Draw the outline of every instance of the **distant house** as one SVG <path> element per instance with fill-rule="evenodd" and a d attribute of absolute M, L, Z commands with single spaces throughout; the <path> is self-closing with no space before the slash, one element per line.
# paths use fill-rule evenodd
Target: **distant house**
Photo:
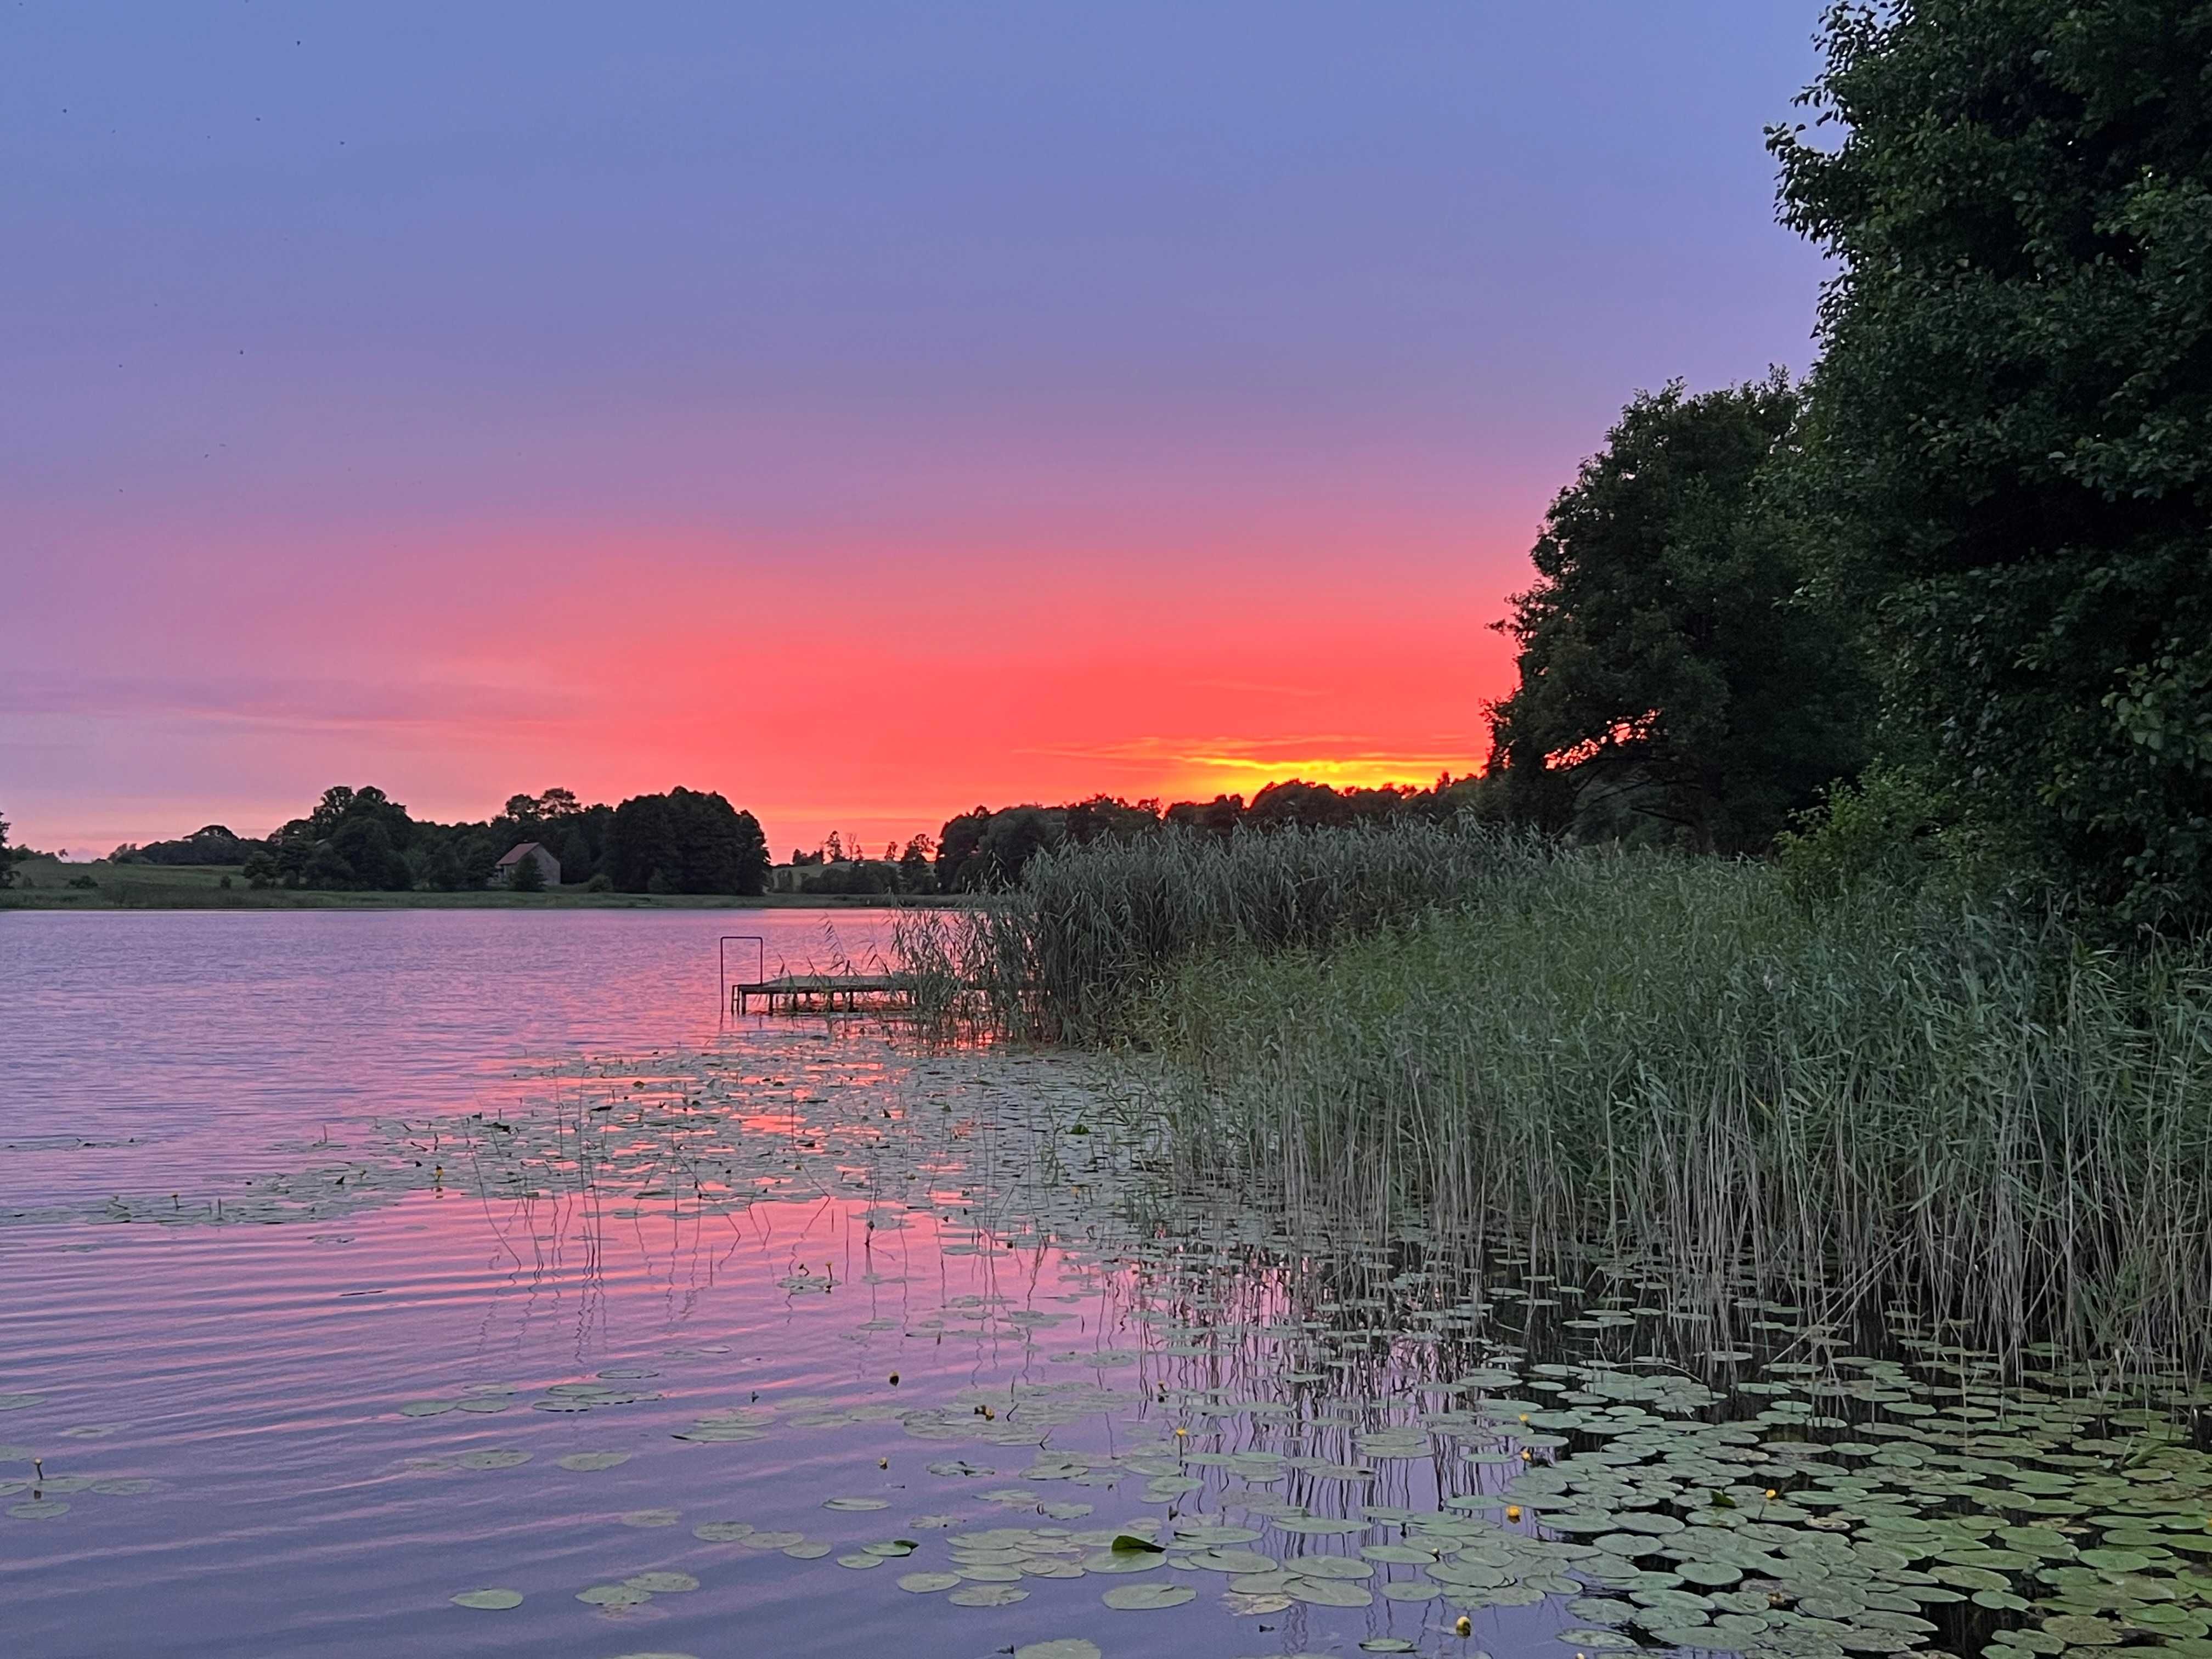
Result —
<path fill-rule="evenodd" d="M 487 885 L 493 887 L 512 886 L 516 869 L 525 859 L 534 860 L 542 873 L 544 886 L 549 890 L 561 884 L 561 866 L 556 857 L 543 845 L 533 842 L 519 844 L 500 859 Z"/>

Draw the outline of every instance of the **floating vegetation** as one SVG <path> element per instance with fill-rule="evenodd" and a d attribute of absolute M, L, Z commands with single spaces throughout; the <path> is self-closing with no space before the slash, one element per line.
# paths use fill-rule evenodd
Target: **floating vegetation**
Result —
<path fill-rule="evenodd" d="M 461 1592 L 450 1598 L 452 1604 L 466 1608 L 483 1610 L 506 1610 L 519 1607 L 525 1598 L 521 1593 L 509 1589 L 490 1588 Z"/>
<path fill-rule="evenodd" d="M 854 1343 L 830 1365 L 764 1366 L 748 1347 L 687 1339 L 592 1372 L 580 1346 L 497 1382 L 436 1371 L 370 1390 L 367 1407 L 399 1467 L 442 1477 L 408 1486 L 408 1502 L 576 1503 L 610 1554 L 552 1597 L 563 1619 L 631 1614 L 666 1595 L 707 1604 L 766 1577 L 898 1608 L 924 1650 L 1003 1650 L 1019 1630 L 1094 1628 L 1154 1643 L 1202 1620 L 1263 1645 L 1467 1658 L 1512 1609 L 1556 1637 L 1559 1657 L 1689 1649 L 1778 1659 L 2054 1659 L 2117 1647 L 2159 1659 L 2212 1659 L 2212 1397 L 2179 1360 L 2141 1347 L 2087 1357 L 2054 1338 L 2008 1346 L 1900 1293 L 1849 1310 L 1741 1249 L 1695 1284 L 1643 1234 L 1564 1238 L 1527 1226 L 1444 1227 L 1430 1204 L 1373 1201 L 1376 1188 L 1232 1182 L 1182 1147 L 1150 1061 L 1045 1060 L 1015 1051 L 916 1055 L 846 1039 L 804 1072 L 744 1052 L 588 1060 L 533 1074 L 551 1100 L 357 1139 L 375 1202 L 441 1183 L 498 1221 L 576 1210 L 708 1224 L 760 1251 L 754 1282 L 802 1340 Z M 77 1493 L 150 1491 L 136 1475 L 47 1474 L 31 1448 L 0 1447 L 12 1517 L 60 1516 Z M 1074 1636 L 1012 1648 L 1024 1659 L 1100 1659 L 1093 1641 Z M 461 1607 L 513 1607 L 519 1592 L 483 1589 L 451 1597 Z"/>

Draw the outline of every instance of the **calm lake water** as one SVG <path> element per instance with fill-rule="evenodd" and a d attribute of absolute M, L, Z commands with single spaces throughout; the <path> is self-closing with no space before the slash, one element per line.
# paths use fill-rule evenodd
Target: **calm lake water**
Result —
<path fill-rule="evenodd" d="M 1113 1655 L 1290 1652 L 1334 1619 L 1346 1638 L 1436 1625 L 1435 1609 L 1376 1599 L 1361 1613 L 1288 1601 L 1271 1616 L 1217 1608 L 1224 1576 L 1184 1566 L 1202 1605 L 1114 1609 L 1102 1590 L 1166 1583 L 1159 1557 L 1108 1547 L 1124 1523 L 1154 1530 L 1206 1482 L 1181 1473 L 1188 1437 L 1192 1332 L 1134 1282 L 1097 1085 L 1071 1062 L 980 1052 L 920 1056 L 860 1024 L 720 1017 L 717 938 L 763 933 L 769 962 L 805 968 L 882 947 L 888 917 L 854 911 L 711 915 L 657 911 L 19 915 L 0 917 L 0 1649 L 11 1656 L 215 1655 L 977 1655 L 1083 1636 Z M 451 1598 L 481 1589 L 520 1593 L 514 1607 L 468 1608 Z M 1030 1528 L 1020 1551 L 974 1535 Z"/>
<path fill-rule="evenodd" d="M 0 915 L 0 1654 L 14 1659 L 172 1656 L 895 1656 L 1067 1659 L 1393 1652 L 1566 1659 L 1643 1646 L 1825 1659 L 1921 1650 L 2011 1658 L 2127 1645 L 2212 1659 L 2212 1467 L 2183 1419 L 2054 1372 L 2008 1383 L 1899 1313 L 1892 1345 L 1873 1354 L 1747 1285 L 1732 1334 L 1709 1328 L 1632 1262 L 1565 1284 L 1502 1252 L 1472 1284 L 1427 1252 L 1417 1228 L 1302 1243 L 1236 1195 L 1176 1188 L 1133 1064 L 984 1048 L 936 1052 L 861 1022 L 721 1016 L 715 946 L 724 933 L 763 933 L 770 966 L 819 967 L 883 947 L 884 915 L 460 912 Z"/>

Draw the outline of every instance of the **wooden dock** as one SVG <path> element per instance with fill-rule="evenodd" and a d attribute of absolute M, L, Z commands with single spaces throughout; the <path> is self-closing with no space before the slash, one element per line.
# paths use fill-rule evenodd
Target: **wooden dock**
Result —
<path fill-rule="evenodd" d="M 911 1006 L 914 988 L 908 980 L 888 975 L 788 974 L 750 982 L 739 982 L 730 985 L 730 1012 L 742 1015 L 757 1001 L 763 1004 L 765 1012 L 855 1012 L 865 1005 L 871 1007 Z"/>

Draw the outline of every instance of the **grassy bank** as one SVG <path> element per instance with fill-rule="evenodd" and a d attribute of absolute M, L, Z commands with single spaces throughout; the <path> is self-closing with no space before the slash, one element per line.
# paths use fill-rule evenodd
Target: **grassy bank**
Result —
<path fill-rule="evenodd" d="M 225 910 L 453 908 L 550 909 L 852 908 L 933 902 L 910 897 L 769 894 L 754 897 L 713 895 L 651 895 L 589 891 L 578 885 L 534 894 L 483 890 L 459 891 L 346 892 L 248 887 L 239 867 L 115 865 L 105 860 L 68 864 L 40 858 L 16 866 L 15 885 L 0 890 L 0 909 L 222 909 Z"/>
<path fill-rule="evenodd" d="M 1724 1334 L 1747 1292 L 1802 1303 L 1846 1327 L 1896 1303 L 2012 1358 L 2039 1343 L 2131 1367 L 2206 1361 L 2212 1281 L 2212 962 L 2203 952 L 2095 951 L 2061 930 L 1871 891 L 1808 910 L 1769 866 L 1613 854 L 1560 854 L 1476 834 L 1424 830 L 1195 844 L 1144 843 L 1052 860 L 1006 910 L 936 931 L 942 955 L 1000 975 L 987 1017 L 1087 1040 L 1136 1039 L 1178 1060 L 1167 1100 L 1188 1173 L 1243 1185 L 1321 1218 L 1419 1217 L 1431 1236 L 1473 1253 L 1503 1246 L 1575 1279 L 1599 1267 L 1652 1274 Z"/>

